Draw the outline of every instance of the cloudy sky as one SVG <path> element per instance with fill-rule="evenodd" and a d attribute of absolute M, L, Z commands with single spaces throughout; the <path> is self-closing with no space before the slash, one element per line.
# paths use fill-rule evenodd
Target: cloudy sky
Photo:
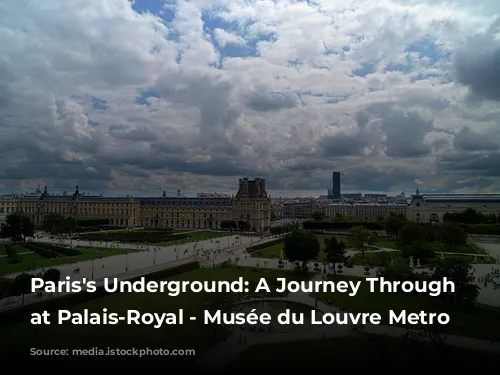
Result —
<path fill-rule="evenodd" d="M 189 0 L 7 0 L 0 1 L 0 191 L 34 190 L 38 184 L 46 184 L 51 191 L 73 190 L 77 183 L 84 191 L 155 195 L 166 189 L 170 196 L 184 186 L 189 195 L 199 191 L 234 191 L 239 177 L 265 177 L 272 195 L 318 195 L 331 186 L 331 171 L 342 171 L 343 191 L 409 192 L 414 190 L 448 192 L 493 192 L 500 191 L 500 0 Z"/>

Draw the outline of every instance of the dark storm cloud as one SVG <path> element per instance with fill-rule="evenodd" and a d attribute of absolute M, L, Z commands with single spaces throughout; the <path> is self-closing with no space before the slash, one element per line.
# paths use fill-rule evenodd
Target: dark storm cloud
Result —
<path fill-rule="evenodd" d="M 465 47 L 456 54 L 454 63 L 457 81 L 469 87 L 472 92 L 478 96 L 493 100 L 500 100 L 500 43 L 496 37 L 496 35 L 500 29 L 500 19 L 484 34 L 473 37 Z"/>
<path fill-rule="evenodd" d="M 460 131 L 455 137 L 454 141 L 454 145 L 457 149 L 465 151 L 487 151 L 498 150 L 500 140 L 495 139 L 485 134 L 480 134 L 476 133 L 469 127 L 463 127 Z"/>
<path fill-rule="evenodd" d="M 428 156 L 432 151 L 432 145 L 426 143 L 425 140 L 426 135 L 434 130 L 433 121 L 425 119 L 418 113 L 413 111 L 407 112 L 394 108 L 390 103 L 384 103 L 371 106 L 365 110 L 380 122 L 380 129 L 385 135 L 385 140 L 382 141 L 386 148 L 386 156 L 407 158 Z M 357 115 L 356 119 L 364 120 L 366 115 L 364 113 L 361 117 Z"/>
<path fill-rule="evenodd" d="M 377 191 L 391 191 L 396 186 L 413 187 L 415 176 L 412 172 L 403 167 L 395 167 L 377 168 L 373 166 L 350 167 L 346 172 L 341 175 L 342 184 L 344 189 L 355 190 L 361 187 L 369 187 L 370 190 Z"/>
<path fill-rule="evenodd" d="M 475 175 L 479 174 L 486 176 L 500 176 L 500 152 L 482 153 L 463 153 L 454 153 L 441 156 L 438 160 L 438 167 L 442 170 L 455 171 L 470 172 L 475 173 Z"/>
<path fill-rule="evenodd" d="M 323 156 L 328 157 L 339 157 L 355 155 L 359 155 L 364 147 L 366 147 L 368 144 L 366 140 L 358 135 L 351 135 L 344 133 L 340 133 L 324 138 L 320 143 L 320 147 L 322 151 Z"/>
<path fill-rule="evenodd" d="M 274 111 L 282 109 L 288 109 L 296 107 L 299 103 L 299 99 L 295 94 L 281 93 L 270 93 L 258 91 L 255 91 L 248 95 L 245 102 L 248 107 L 255 111 L 265 112 L 270 111 Z"/>

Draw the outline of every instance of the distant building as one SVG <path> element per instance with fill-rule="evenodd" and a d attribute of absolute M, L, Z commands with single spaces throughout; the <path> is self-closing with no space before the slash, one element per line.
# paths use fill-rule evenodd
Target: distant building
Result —
<path fill-rule="evenodd" d="M 345 199 L 361 199 L 363 198 L 363 194 L 361 193 L 345 193 L 347 194 L 342 194 L 342 198 Z"/>
<path fill-rule="evenodd" d="M 307 201 L 289 202 L 285 202 L 283 206 L 283 218 L 290 219 L 307 219 L 312 218 L 312 214 L 318 211 L 323 212 L 323 208 L 319 202 L 315 200 L 305 200 Z"/>
<path fill-rule="evenodd" d="M 459 212 L 464 211 L 468 208 L 472 208 L 478 212 L 485 214 L 493 213 L 498 214 L 500 211 L 500 194 L 420 194 L 418 188 L 416 193 L 413 197 L 409 207 L 408 218 L 413 221 L 420 222 L 433 222 L 438 223 L 443 221 L 443 217 L 445 213 Z"/>
<path fill-rule="evenodd" d="M 230 194 L 216 193 L 197 193 L 197 198 L 231 198 L 231 196 Z"/>
<path fill-rule="evenodd" d="M 369 193 L 365 193 L 365 198 L 370 199 L 387 199 L 387 194 L 379 194 Z"/>
<path fill-rule="evenodd" d="M 337 200 L 341 200 L 341 181 L 340 172 L 333 172 L 332 175 L 332 189 L 328 191 L 329 199 Z"/>
<path fill-rule="evenodd" d="M 244 221 L 248 223 L 252 229 L 252 230 L 259 231 L 267 230 L 270 226 L 271 210 L 271 204 L 265 188 L 265 179 L 257 178 L 253 180 L 249 180 L 248 178 L 239 179 L 239 189 L 232 202 L 232 218 L 236 221 Z"/>
<path fill-rule="evenodd" d="M 234 200 L 229 197 L 219 197 L 187 198 L 183 196 L 177 197 L 167 197 L 165 191 L 163 196 L 154 198 L 114 197 L 107 197 L 82 194 L 77 186 L 74 195 L 53 195 L 49 194 L 46 186 L 43 192 L 39 189 L 38 194 L 26 196 L 14 196 L 0 197 L 0 221 L 5 220 L 6 216 L 12 213 L 17 213 L 28 216 L 32 219 L 35 224 L 42 224 L 44 216 L 51 214 L 59 214 L 65 216 L 95 216 L 109 219 L 111 226 L 130 227 L 162 228 L 166 227 L 202 229 L 220 229 L 222 220 L 243 220 L 249 223 L 251 227 L 258 231 L 267 229 L 270 225 L 270 203 L 265 190 L 265 179 L 256 179 L 250 182 L 247 178 L 240 180 L 240 189 Z"/>
<path fill-rule="evenodd" d="M 343 203 L 335 203 L 327 205 L 324 215 L 330 219 L 335 219 L 339 217 L 344 217 L 350 219 L 377 220 L 379 218 L 386 218 L 391 212 L 401 214 L 407 215 L 408 209 L 408 204 L 382 203 Z"/>

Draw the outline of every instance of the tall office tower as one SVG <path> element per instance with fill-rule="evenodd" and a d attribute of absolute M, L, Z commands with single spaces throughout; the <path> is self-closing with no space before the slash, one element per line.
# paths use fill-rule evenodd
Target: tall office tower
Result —
<path fill-rule="evenodd" d="M 333 172 L 332 175 L 332 183 L 333 181 L 332 190 L 332 199 L 339 200 L 341 199 L 341 183 L 340 172 Z"/>

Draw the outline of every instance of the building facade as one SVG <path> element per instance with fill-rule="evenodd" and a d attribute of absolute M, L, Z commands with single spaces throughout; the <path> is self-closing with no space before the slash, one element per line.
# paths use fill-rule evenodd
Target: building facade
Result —
<path fill-rule="evenodd" d="M 325 212 L 325 216 L 330 219 L 335 219 L 340 217 L 344 217 L 350 219 L 375 220 L 388 217 L 391 212 L 399 214 L 407 215 L 408 211 L 408 204 L 386 203 L 334 203 L 326 206 Z"/>
<path fill-rule="evenodd" d="M 478 212 L 485 214 L 495 213 L 496 214 L 500 213 L 500 194 L 420 194 L 418 190 L 410 202 L 407 216 L 410 220 L 418 222 L 432 222 L 439 223 L 443 221 L 443 217 L 445 213 L 462 212 L 468 208 L 472 208 Z"/>
<path fill-rule="evenodd" d="M 239 189 L 232 201 L 232 219 L 236 221 L 244 221 L 249 223 L 252 230 L 259 231 L 263 231 L 270 227 L 271 217 L 271 203 L 265 188 L 265 179 L 248 180 L 248 178 L 239 179 Z"/>
<path fill-rule="evenodd" d="M 311 219 L 314 212 L 324 212 L 324 207 L 320 202 L 316 200 L 304 200 L 306 201 L 289 202 L 285 202 L 283 206 L 283 218 L 290 219 Z"/>
<path fill-rule="evenodd" d="M 119 197 L 110 197 L 83 195 L 79 192 L 78 185 L 73 195 L 50 195 L 46 189 L 39 195 L 16 197 L 0 197 L 0 220 L 13 212 L 29 216 L 35 224 L 42 224 L 44 216 L 51 214 L 59 214 L 64 216 L 81 217 L 100 217 L 109 219 L 110 225 L 123 227 L 213 229 L 220 229 L 222 220 L 243 220 L 249 223 L 251 227 L 258 231 L 266 230 L 270 225 L 270 203 L 265 190 L 265 181 L 261 179 L 249 180 L 244 178 L 240 183 L 240 189 L 235 198 L 217 196 L 213 197 L 188 198 L 182 197 L 168 197 L 164 194 L 157 198 Z"/>

